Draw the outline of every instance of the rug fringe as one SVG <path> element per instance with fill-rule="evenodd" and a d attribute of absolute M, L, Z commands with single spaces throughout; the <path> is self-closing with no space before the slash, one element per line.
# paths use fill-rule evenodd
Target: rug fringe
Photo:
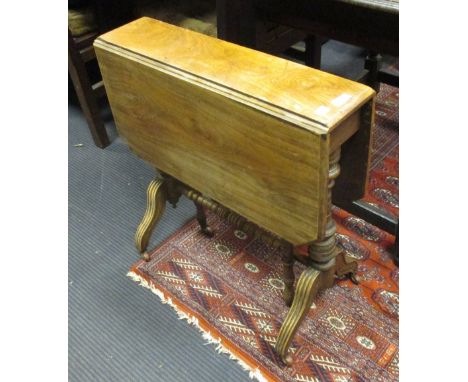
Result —
<path fill-rule="evenodd" d="M 216 344 L 215 350 L 219 353 L 227 354 L 231 360 L 235 360 L 239 364 L 241 368 L 249 373 L 250 379 L 255 379 L 260 382 L 269 382 L 269 380 L 265 378 L 259 369 L 251 367 L 241 359 L 236 356 L 227 348 L 221 343 L 221 338 L 216 338 L 212 336 L 210 332 L 205 330 L 200 326 L 197 318 L 180 310 L 170 297 L 166 297 L 162 291 L 158 289 L 144 278 L 134 272 L 130 271 L 126 275 L 140 285 L 150 290 L 159 297 L 162 303 L 170 305 L 175 311 L 179 318 L 179 319 L 183 319 L 197 328 L 201 333 L 203 338 L 210 344 Z"/>

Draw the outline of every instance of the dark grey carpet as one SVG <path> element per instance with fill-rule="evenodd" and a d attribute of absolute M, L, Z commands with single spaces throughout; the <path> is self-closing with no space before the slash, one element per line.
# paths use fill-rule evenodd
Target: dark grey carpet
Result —
<path fill-rule="evenodd" d="M 172 308 L 159 302 L 159 298 L 126 277 L 127 270 L 138 257 L 133 244 L 133 235 L 145 209 L 146 186 L 155 174 L 150 166 L 135 156 L 116 134 L 108 109 L 106 115 L 108 131 L 111 135 L 112 144 L 103 150 L 94 146 L 81 110 L 72 102 L 69 106 L 69 381 L 224 381 L 250 381 L 248 374 L 225 355 L 216 353 L 213 345 L 206 345 L 197 329 L 178 319 Z M 323 69 L 346 75 L 341 68 L 346 67 L 351 74 L 358 72 L 362 67 L 363 58 L 361 50 L 339 43 L 326 43 L 323 59 Z M 194 216 L 195 208 L 186 200 L 181 200 L 177 209 L 168 208 L 153 237 L 150 246 L 156 245 Z"/>
<path fill-rule="evenodd" d="M 212 346 L 207 345 L 196 329 L 178 319 L 171 307 L 161 304 L 156 296 L 142 288 L 126 277 L 127 270 L 138 257 L 133 244 L 133 234 L 145 208 L 145 188 L 155 172 L 145 163 L 132 154 L 120 138 L 114 139 L 113 143 L 104 150 L 96 148 L 92 142 L 82 113 L 77 107 L 69 106 L 69 381 L 217 381 L 221 379 L 236 381 L 247 381 L 248 377 L 241 369 L 224 355 L 215 355 Z M 177 209 L 168 208 L 150 245 L 155 245 L 183 224 L 194 215 L 194 207 L 184 199 Z M 84 147 L 73 147 L 82 143 Z"/>

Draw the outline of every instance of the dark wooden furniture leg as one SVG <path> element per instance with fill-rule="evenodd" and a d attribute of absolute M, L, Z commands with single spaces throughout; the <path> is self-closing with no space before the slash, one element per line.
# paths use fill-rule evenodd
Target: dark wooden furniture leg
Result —
<path fill-rule="evenodd" d="M 396 74 L 391 73 L 385 69 L 381 69 L 378 73 L 378 82 L 387 84 L 394 87 L 399 87 L 399 76 Z"/>
<path fill-rule="evenodd" d="M 284 268 L 283 273 L 283 280 L 285 284 L 285 288 L 283 291 L 283 299 L 288 307 L 290 307 L 293 301 L 294 295 L 294 283 L 295 279 L 294 270 L 294 264 L 295 260 L 294 255 L 294 247 L 290 246 L 287 259 L 283 263 Z"/>
<path fill-rule="evenodd" d="M 201 229 L 201 230 L 206 236 L 211 237 L 215 234 L 209 226 L 208 227 L 206 215 L 204 209 L 200 204 L 196 203 L 194 203 L 196 207 L 197 212 L 196 217 Z"/>
<path fill-rule="evenodd" d="M 320 36 L 314 35 L 309 35 L 305 40 L 305 65 L 313 68 L 320 69 L 321 61 L 321 52 L 323 40 Z"/>
<path fill-rule="evenodd" d="M 100 90 L 99 87 L 103 84 L 93 87 L 91 84 L 85 66 L 85 64 L 69 30 L 68 33 L 68 68 L 79 102 L 88 124 L 93 140 L 98 147 L 103 148 L 109 145 L 109 139 L 104 124 L 100 115 L 100 111 L 97 102 L 98 98 L 96 94 Z M 89 48 L 93 49 L 92 44 Z"/>
<path fill-rule="evenodd" d="M 365 63 L 365 67 L 368 71 L 367 84 L 371 87 L 378 93 L 380 89 L 379 72 L 381 68 L 382 62 L 382 58 L 380 54 L 371 51 L 366 58 Z"/>

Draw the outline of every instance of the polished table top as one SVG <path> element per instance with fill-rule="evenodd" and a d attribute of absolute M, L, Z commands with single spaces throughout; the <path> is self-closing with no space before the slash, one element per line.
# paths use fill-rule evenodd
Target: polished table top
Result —
<path fill-rule="evenodd" d="M 305 128 L 320 131 L 332 130 L 336 125 L 362 105 L 373 94 L 370 88 L 361 84 L 287 60 L 196 33 L 183 28 L 178 28 L 151 18 L 145 17 L 98 37 L 96 43 L 99 47 L 102 43 L 109 43 L 155 62 L 161 62 L 174 68 L 207 80 L 219 91 L 227 92 L 232 97 L 273 114 L 280 115 L 284 118 L 302 123 Z M 180 47 L 187 47 L 186 51 Z"/>

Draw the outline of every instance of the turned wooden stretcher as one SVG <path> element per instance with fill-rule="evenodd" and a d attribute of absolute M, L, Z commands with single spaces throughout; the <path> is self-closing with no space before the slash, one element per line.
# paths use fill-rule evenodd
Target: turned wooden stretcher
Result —
<path fill-rule="evenodd" d="M 198 220 L 204 233 L 210 235 L 203 208 L 208 208 L 250 233 L 261 236 L 272 244 L 288 246 L 291 251 L 284 272 L 284 299 L 291 307 L 277 339 L 276 348 L 285 363 L 293 362 L 288 349 L 293 336 L 319 290 L 332 286 L 335 274 L 351 273 L 356 267 L 336 249 L 335 225 L 331 216 L 331 189 L 339 172 L 340 146 L 353 135 L 366 143 L 355 149 L 362 150 L 367 158 L 373 114 L 374 91 L 366 86 L 288 61 L 148 18 L 142 18 L 99 37 L 94 44 L 107 93 L 119 133 L 135 153 L 158 169 L 161 175 L 149 185 L 147 210 L 136 234 L 136 245 L 144 259 L 149 259 L 146 249 L 151 231 L 161 216 L 167 200 L 175 206 L 180 196 L 184 195 L 196 203 Z M 301 274 L 294 292 L 293 246 L 308 244 L 307 269 Z M 367 176 L 359 170 L 352 182 L 361 182 L 363 191 Z"/>

